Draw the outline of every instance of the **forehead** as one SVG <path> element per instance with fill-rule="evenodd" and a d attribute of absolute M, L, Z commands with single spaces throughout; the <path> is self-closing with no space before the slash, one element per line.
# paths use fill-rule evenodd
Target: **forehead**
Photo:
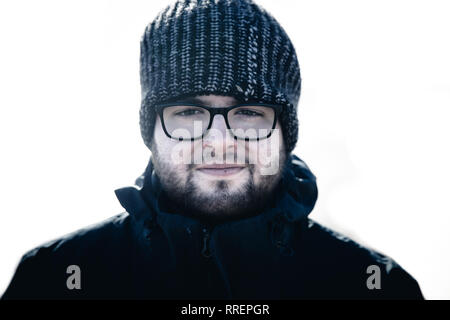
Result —
<path fill-rule="evenodd" d="M 234 105 L 239 103 L 239 101 L 235 98 L 231 96 L 213 95 L 198 95 L 194 96 L 191 96 L 180 99 L 177 101 L 184 102 L 196 103 L 201 104 L 207 106 L 211 106 L 224 107 Z"/>

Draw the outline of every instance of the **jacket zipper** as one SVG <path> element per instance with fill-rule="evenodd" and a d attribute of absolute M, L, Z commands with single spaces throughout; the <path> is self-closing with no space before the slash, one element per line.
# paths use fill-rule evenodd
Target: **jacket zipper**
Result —
<path fill-rule="evenodd" d="M 214 291 L 213 290 L 213 286 L 212 271 L 213 265 L 211 247 L 210 249 L 211 233 L 211 228 L 209 227 L 205 227 L 202 229 L 203 233 L 203 244 L 201 253 L 202 255 L 205 259 L 206 278 L 207 282 L 207 288 L 208 292 Z"/>
<path fill-rule="evenodd" d="M 210 247 L 211 229 L 208 227 L 206 227 L 202 229 L 203 233 L 203 241 L 202 256 L 208 259 L 210 259 L 212 254 L 211 251 Z"/>
<path fill-rule="evenodd" d="M 222 277 L 220 276 L 215 255 L 214 251 L 211 248 L 211 235 L 213 231 L 214 227 L 210 226 L 206 226 L 202 228 L 203 236 L 203 242 L 202 249 L 201 253 L 205 260 L 205 266 L 207 281 L 207 289 L 210 294 L 209 298 L 222 299 L 226 296 L 227 297 L 231 297 L 228 286 L 224 283 Z"/>

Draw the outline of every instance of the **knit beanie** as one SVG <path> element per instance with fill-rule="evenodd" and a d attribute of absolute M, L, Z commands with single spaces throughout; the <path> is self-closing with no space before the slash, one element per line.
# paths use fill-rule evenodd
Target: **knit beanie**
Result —
<path fill-rule="evenodd" d="M 294 149 L 298 136 L 297 106 L 300 94 L 301 80 L 298 62 L 295 50 L 288 36 L 276 20 L 262 8 L 250 0 L 178 0 L 159 13 L 155 19 L 146 28 L 141 40 L 140 67 L 141 91 L 140 128 L 145 144 L 150 148 L 156 117 L 155 105 L 189 96 L 214 94 L 232 96 L 243 102 L 276 104 L 283 106 L 280 120 L 287 154 Z"/>

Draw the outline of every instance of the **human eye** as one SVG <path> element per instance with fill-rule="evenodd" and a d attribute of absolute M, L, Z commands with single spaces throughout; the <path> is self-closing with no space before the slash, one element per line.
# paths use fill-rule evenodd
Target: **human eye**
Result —
<path fill-rule="evenodd" d="M 186 108 L 182 110 L 180 110 L 174 113 L 175 116 L 186 117 L 197 115 L 204 113 L 203 110 L 202 110 L 198 108 Z"/>
<path fill-rule="evenodd" d="M 244 108 L 237 110 L 235 113 L 235 115 L 237 115 L 249 117 L 262 117 L 264 116 L 263 112 L 256 110 L 248 108 Z"/>

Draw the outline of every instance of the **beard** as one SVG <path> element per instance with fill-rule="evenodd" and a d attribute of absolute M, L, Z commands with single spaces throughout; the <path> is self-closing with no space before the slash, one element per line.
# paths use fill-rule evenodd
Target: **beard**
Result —
<path fill-rule="evenodd" d="M 162 190 L 159 205 L 161 210 L 168 212 L 190 216 L 209 223 L 214 223 L 254 216 L 275 204 L 275 196 L 281 184 L 281 179 L 287 156 L 280 157 L 280 165 L 277 175 L 257 175 L 256 165 L 248 163 L 246 158 L 247 165 L 244 170 L 248 170 L 239 186 L 228 179 L 209 180 L 207 188 L 201 186 L 201 178 L 196 170 L 196 165 L 191 164 L 185 165 L 182 169 L 173 167 L 171 163 L 161 158 L 156 148 L 152 149 L 153 168 L 161 183 Z"/>

